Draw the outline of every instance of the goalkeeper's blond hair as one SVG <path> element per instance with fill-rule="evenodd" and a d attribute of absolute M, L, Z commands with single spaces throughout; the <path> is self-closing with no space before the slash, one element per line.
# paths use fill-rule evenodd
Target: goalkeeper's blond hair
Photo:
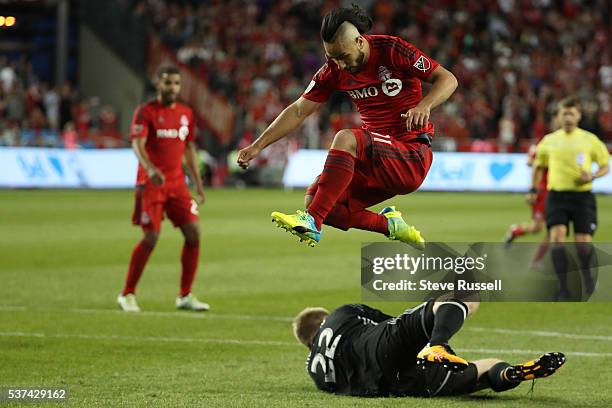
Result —
<path fill-rule="evenodd" d="M 327 310 L 321 307 L 307 307 L 296 316 L 293 322 L 293 333 L 297 340 L 304 345 L 309 348 L 311 347 L 314 337 L 319 328 L 329 314 Z"/>

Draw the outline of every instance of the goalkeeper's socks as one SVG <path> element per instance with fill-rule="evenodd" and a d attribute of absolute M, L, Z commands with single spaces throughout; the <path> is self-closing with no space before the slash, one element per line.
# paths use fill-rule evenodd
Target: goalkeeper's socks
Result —
<path fill-rule="evenodd" d="M 320 231 L 323 222 L 334 206 L 351 182 L 354 173 L 355 159 L 352 154 L 341 150 L 331 149 L 328 154 L 323 170 L 318 183 L 318 188 L 312 201 L 308 208 L 308 213 L 313 217 L 316 227 Z"/>
<path fill-rule="evenodd" d="M 452 299 L 444 302 L 437 308 L 434 319 L 434 325 L 431 337 L 429 342 L 431 346 L 447 344 L 452 336 L 459 331 L 468 314 L 468 309 L 466 304 L 456 299 Z"/>
<path fill-rule="evenodd" d="M 486 378 L 488 382 L 490 388 L 497 392 L 506 391 L 516 387 L 520 384 L 521 380 L 517 379 L 513 379 L 508 375 L 514 368 L 509 364 L 505 362 L 501 362 L 496 364 L 488 370 L 486 374 Z"/>

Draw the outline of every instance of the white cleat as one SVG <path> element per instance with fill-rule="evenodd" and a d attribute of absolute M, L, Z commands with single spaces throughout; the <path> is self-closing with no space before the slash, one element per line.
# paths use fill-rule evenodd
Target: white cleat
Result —
<path fill-rule="evenodd" d="M 120 294 L 117 299 L 117 302 L 121 309 L 126 312 L 140 312 L 141 310 L 136 302 L 136 298 L 134 294 L 128 294 L 124 296 Z"/>
<path fill-rule="evenodd" d="M 206 303 L 199 301 L 196 297 L 191 294 L 189 294 L 183 297 L 176 297 L 176 308 L 183 310 L 204 311 L 208 311 L 210 309 L 210 305 Z"/>

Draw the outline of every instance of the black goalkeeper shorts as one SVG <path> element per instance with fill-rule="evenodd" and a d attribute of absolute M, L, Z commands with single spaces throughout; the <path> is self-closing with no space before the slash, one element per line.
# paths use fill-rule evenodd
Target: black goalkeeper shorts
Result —
<path fill-rule="evenodd" d="M 475 365 L 471 364 L 463 371 L 454 372 L 441 366 L 416 366 L 416 355 L 428 344 L 434 325 L 434 316 L 433 311 L 434 299 L 413 308 L 409 309 L 399 316 L 395 318 L 380 324 L 376 352 L 376 356 L 383 373 L 384 394 L 400 396 L 416 396 L 425 397 L 457 395 L 466 394 L 474 391 L 477 383 L 477 370 Z"/>

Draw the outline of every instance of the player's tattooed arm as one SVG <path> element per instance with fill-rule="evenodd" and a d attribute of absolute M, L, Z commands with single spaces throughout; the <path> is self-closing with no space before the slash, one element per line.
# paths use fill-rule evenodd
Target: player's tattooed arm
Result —
<path fill-rule="evenodd" d="M 142 137 L 138 137 L 133 139 L 132 144 L 132 148 L 137 156 L 138 160 L 141 165 L 147 172 L 149 178 L 154 184 L 158 185 L 162 185 L 165 180 L 163 173 L 152 163 L 147 153 L 145 148 L 146 138 Z"/>
<path fill-rule="evenodd" d="M 188 142 L 185 150 L 185 160 L 186 166 L 189 176 L 195 187 L 196 191 L 196 200 L 199 204 L 203 204 L 205 201 L 205 195 L 201 176 L 199 167 L 197 147 L 193 141 Z"/>
<path fill-rule="evenodd" d="M 251 145 L 241 150 L 238 156 L 237 163 L 244 169 L 248 168 L 249 162 L 253 159 L 257 157 L 264 148 L 289 134 L 303 123 L 306 118 L 318 109 L 321 104 L 301 97 L 294 102 L 282 111 L 277 117 Z"/>
<path fill-rule="evenodd" d="M 432 86 L 427 94 L 417 105 L 401 116 L 406 119 L 406 125 L 408 130 L 418 129 L 424 127 L 428 122 L 431 110 L 447 100 L 457 88 L 458 84 L 456 77 L 442 66 L 438 66 L 431 74 L 427 80 Z"/>

